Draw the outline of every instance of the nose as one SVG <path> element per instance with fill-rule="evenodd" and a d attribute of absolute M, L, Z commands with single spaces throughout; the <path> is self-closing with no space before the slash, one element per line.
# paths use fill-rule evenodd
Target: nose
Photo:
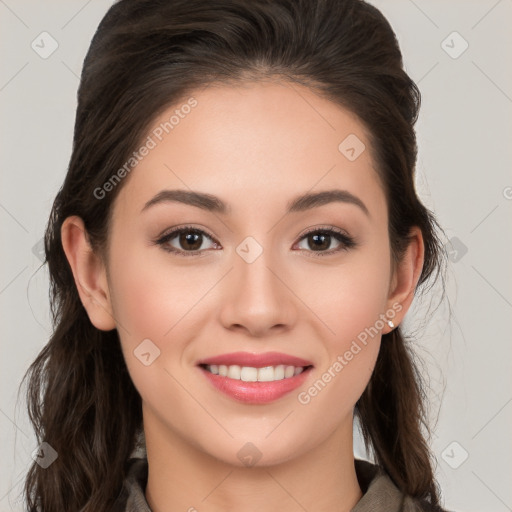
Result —
<path fill-rule="evenodd" d="M 222 323 L 226 329 L 244 331 L 253 337 L 264 337 L 279 332 L 284 332 L 291 329 L 297 318 L 296 300 L 293 291 L 293 283 L 289 283 L 290 277 L 271 256 L 270 251 L 263 251 L 256 260 L 249 262 L 235 253 L 234 267 L 225 280 L 220 318 Z"/>

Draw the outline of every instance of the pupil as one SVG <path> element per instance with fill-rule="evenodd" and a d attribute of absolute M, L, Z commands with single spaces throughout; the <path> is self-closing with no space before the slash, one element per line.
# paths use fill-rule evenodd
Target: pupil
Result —
<path fill-rule="evenodd" d="M 319 238 L 323 238 L 324 240 L 324 247 L 322 247 L 322 243 L 319 245 L 314 244 L 316 249 L 320 248 L 321 249 L 327 249 L 329 245 L 329 243 L 325 244 L 325 239 L 329 238 L 329 235 L 319 234 L 314 234 L 316 235 L 312 235 L 312 237 L 315 241 L 315 243 L 319 240 Z"/>
<path fill-rule="evenodd" d="M 181 235 L 181 239 L 182 243 L 184 241 L 189 245 L 189 249 L 196 250 L 200 249 L 201 243 L 197 244 L 197 239 L 199 239 L 200 235 L 196 233 L 189 233 L 187 234 L 183 234 Z M 194 238 L 195 238 L 195 242 L 196 246 L 190 247 L 191 244 L 194 245 Z"/>

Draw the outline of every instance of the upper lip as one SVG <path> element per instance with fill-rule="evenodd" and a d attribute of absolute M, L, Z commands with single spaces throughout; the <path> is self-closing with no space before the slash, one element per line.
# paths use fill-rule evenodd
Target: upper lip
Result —
<path fill-rule="evenodd" d="M 201 365 L 224 365 L 229 366 L 234 365 L 260 368 L 260 367 L 284 365 L 288 366 L 303 367 L 313 365 L 310 361 L 294 356 L 277 352 L 268 352 L 257 354 L 246 352 L 235 352 L 220 355 L 201 360 L 196 364 Z"/>

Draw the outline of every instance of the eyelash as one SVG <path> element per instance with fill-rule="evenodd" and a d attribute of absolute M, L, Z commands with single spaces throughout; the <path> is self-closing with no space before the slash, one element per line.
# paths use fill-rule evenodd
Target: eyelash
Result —
<path fill-rule="evenodd" d="M 321 234 L 331 236 L 341 243 L 339 248 L 326 251 L 310 251 L 306 250 L 306 252 L 314 252 L 313 257 L 319 257 L 328 256 L 342 251 L 346 251 L 358 245 L 354 239 L 343 231 L 333 226 L 329 228 L 312 228 L 301 236 L 299 242 L 306 238 L 312 234 Z M 189 226 L 185 226 L 169 232 L 155 241 L 155 244 L 159 245 L 164 250 L 175 255 L 184 257 L 197 256 L 205 250 L 183 251 L 166 245 L 170 240 L 183 233 L 191 233 L 205 235 L 217 243 L 212 235 L 200 229 Z"/>

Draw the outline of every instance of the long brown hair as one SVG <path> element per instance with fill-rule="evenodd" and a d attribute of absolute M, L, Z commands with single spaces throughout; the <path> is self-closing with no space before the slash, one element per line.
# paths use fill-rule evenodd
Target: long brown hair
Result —
<path fill-rule="evenodd" d="M 96 193 L 126 161 L 146 134 L 151 122 L 165 109 L 207 84 L 276 78 L 308 86 L 318 94 L 354 112 L 370 132 L 372 154 L 385 189 L 389 215 L 389 236 L 393 260 L 399 261 L 408 244 L 411 226 L 420 227 L 426 248 L 419 288 L 439 277 L 443 254 L 434 216 L 418 199 L 413 182 L 417 148 L 414 128 L 420 103 L 420 91 L 404 70 L 398 43 L 388 22 L 377 9 L 360 0 L 120 0 L 111 6 L 97 29 L 84 62 L 79 89 L 72 154 L 66 178 L 54 202 L 45 235 L 45 253 L 50 275 L 51 309 L 54 327 L 52 337 L 25 374 L 29 415 L 39 442 L 47 441 L 59 456 L 46 470 L 34 462 L 28 473 L 24 489 L 29 511 L 107 511 L 120 491 L 128 459 L 142 428 L 141 399 L 128 374 L 116 330 L 105 332 L 94 328 L 80 300 L 62 245 L 60 230 L 65 217 L 77 215 L 83 219 L 92 248 L 104 255 L 114 199 L 124 182 L 100 198 Z M 423 383 L 400 327 L 385 335 L 372 377 L 355 408 L 367 447 L 372 449 L 377 462 L 404 493 L 438 504 L 439 498 L 430 452 L 422 430 L 427 427 Z"/>

